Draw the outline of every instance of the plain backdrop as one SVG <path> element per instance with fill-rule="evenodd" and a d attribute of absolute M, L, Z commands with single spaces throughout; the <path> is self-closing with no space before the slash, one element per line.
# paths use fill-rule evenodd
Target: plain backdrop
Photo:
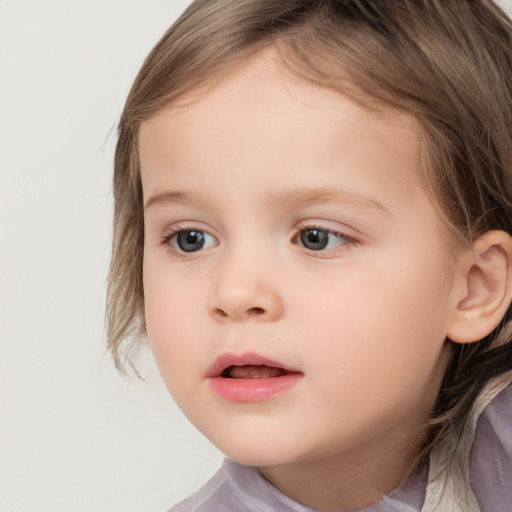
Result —
<path fill-rule="evenodd" d="M 0 0 L 0 193 L 1 247 L 0 273 L 1 304 L 0 405 L 0 512 L 162 512 L 194 491 L 215 472 L 223 456 L 187 422 L 171 400 L 148 356 L 141 366 L 149 384 L 121 379 L 105 351 L 104 299 L 111 230 L 111 180 L 115 127 L 128 90 L 146 54 L 187 4 L 185 0 Z"/>
<path fill-rule="evenodd" d="M 0 272 L 0 512 L 162 512 L 192 492 L 208 479 L 221 463 L 222 455 L 186 421 L 168 395 L 148 355 L 141 360 L 141 369 L 149 383 L 125 381 L 117 374 L 105 350 L 104 299 L 111 230 L 111 173 L 116 123 L 132 81 L 145 55 L 187 4 L 188 0 L 0 0 L 0 223 L 1 233 Z M 512 0 L 500 2 L 512 14 Z"/>

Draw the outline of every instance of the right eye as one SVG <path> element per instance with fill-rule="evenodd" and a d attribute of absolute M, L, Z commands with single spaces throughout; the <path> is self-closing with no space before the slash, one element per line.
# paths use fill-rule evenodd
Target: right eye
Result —
<path fill-rule="evenodd" d="M 215 246 L 217 242 L 215 237 L 206 232 L 192 229 L 190 230 L 181 230 L 171 233 L 166 239 L 167 243 L 169 243 L 173 249 L 182 252 L 189 253 L 196 252 L 200 250 Z"/>

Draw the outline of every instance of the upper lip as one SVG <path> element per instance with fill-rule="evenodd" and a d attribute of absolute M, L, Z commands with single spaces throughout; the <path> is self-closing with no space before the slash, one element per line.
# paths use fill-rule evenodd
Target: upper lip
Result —
<path fill-rule="evenodd" d="M 288 366 L 282 363 L 252 352 L 247 352 L 242 354 L 237 354 L 225 353 L 220 355 L 209 368 L 206 373 L 206 378 L 220 377 L 224 370 L 225 370 L 231 366 L 246 366 L 244 365 L 264 366 L 280 368 L 290 373 L 301 373 L 299 370 Z"/>

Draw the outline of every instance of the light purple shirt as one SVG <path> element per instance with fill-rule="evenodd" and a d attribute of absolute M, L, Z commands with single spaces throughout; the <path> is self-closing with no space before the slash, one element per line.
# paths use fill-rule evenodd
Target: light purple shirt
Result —
<path fill-rule="evenodd" d="M 508 385 L 484 409 L 478 420 L 475 441 L 472 448 L 470 464 L 470 484 L 478 502 L 481 512 L 512 512 L 512 385 Z M 262 477 L 257 468 L 241 465 L 231 460 L 227 459 L 213 478 L 196 494 L 172 508 L 170 512 L 319 512 L 291 499 Z M 421 512 L 428 489 L 427 481 L 428 477 L 426 471 L 409 480 L 403 487 L 385 496 L 380 500 L 356 512 Z"/>

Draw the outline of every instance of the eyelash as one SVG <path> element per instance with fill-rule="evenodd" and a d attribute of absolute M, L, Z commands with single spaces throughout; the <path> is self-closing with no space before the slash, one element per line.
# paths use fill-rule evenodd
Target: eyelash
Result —
<path fill-rule="evenodd" d="M 200 251 L 193 251 L 189 252 L 183 251 L 173 247 L 172 242 L 173 238 L 181 233 L 190 232 L 206 233 L 210 236 L 214 236 L 208 233 L 204 230 L 193 227 L 185 227 L 179 226 L 170 229 L 162 238 L 162 244 L 174 255 L 183 259 L 186 259 Z"/>
<path fill-rule="evenodd" d="M 323 253 L 327 253 L 329 256 L 336 255 L 343 251 L 347 250 L 347 245 L 353 245 L 358 243 L 358 241 L 352 237 L 340 231 L 338 231 L 321 226 L 317 225 L 307 225 L 300 228 L 295 236 L 294 236 L 293 240 L 300 240 L 301 234 L 302 233 L 309 231 L 317 230 L 324 233 L 338 237 L 345 240 L 345 242 L 333 248 L 325 250 L 316 250 L 310 249 L 302 245 L 302 248 L 307 250 L 307 251 L 315 253 L 319 256 Z"/>
<path fill-rule="evenodd" d="M 359 243 L 356 239 L 342 232 L 334 230 L 317 225 L 306 225 L 298 229 L 292 240 L 303 249 L 311 253 L 315 254 L 319 257 L 335 256 L 341 252 L 347 250 L 349 246 L 354 245 Z M 320 232 L 335 236 L 345 240 L 346 241 L 333 248 L 325 250 L 322 249 L 318 250 L 311 249 L 302 245 L 300 239 L 303 232 L 317 230 Z M 192 227 L 181 227 L 179 226 L 168 231 L 162 238 L 162 244 L 166 246 L 174 255 L 185 259 L 196 253 L 201 252 L 200 250 L 187 252 L 173 247 L 172 242 L 173 238 L 182 233 L 195 231 L 199 233 L 205 233 L 209 236 L 214 236 L 203 230 Z M 321 253 L 327 253 L 325 256 Z"/>

